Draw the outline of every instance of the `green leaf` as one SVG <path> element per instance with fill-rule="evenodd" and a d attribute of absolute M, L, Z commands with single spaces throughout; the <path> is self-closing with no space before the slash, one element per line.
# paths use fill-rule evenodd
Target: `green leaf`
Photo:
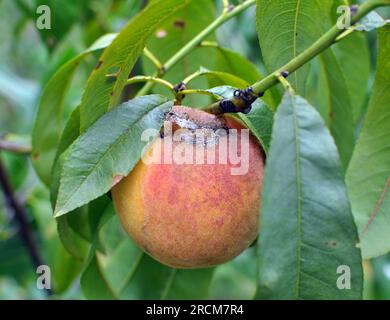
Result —
<path fill-rule="evenodd" d="M 84 268 L 80 280 L 80 284 L 83 292 L 87 299 L 117 299 L 119 298 L 104 276 L 103 271 L 99 263 L 96 250 L 98 245 L 98 241 L 99 232 L 114 215 L 114 213 L 112 202 L 110 204 L 96 214 L 92 222 L 92 226 L 94 237 L 89 250 L 89 255 L 84 264 Z"/>
<path fill-rule="evenodd" d="M 287 63 L 301 53 L 316 41 L 323 33 L 322 26 L 326 15 L 324 15 L 324 0 L 314 0 L 310 1 L 294 0 L 257 0 L 257 30 L 264 61 L 269 72 L 273 72 Z M 296 91 L 301 95 L 305 95 L 305 88 L 310 64 L 306 64 L 288 78 Z M 330 2 L 326 1 L 326 4 Z"/>
<path fill-rule="evenodd" d="M 212 277 L 214 268 L 204 269 L 195 269 L 191 270 L 173 269 L 163 265 L 153 259 L 146 254 L 143 254 L 138 266 L 127 285 L 123 291 L 123 297 L 127 299 L 204 299 L 208 298 L 208 290 Z"/>
<path fill-rule="evenodd" d="M 29 212 L 34 218 L 35 223 L 38 228 L 39 234 L 43 241 L 40 244 L 40 248 L 45 260 L 50 267 L 52 272 L 52 282 L 53 290 L 58 294 L 67 290 L 75 280 L 81 270 L 82 264 L 71 256 L 64 248 L 55 230 L 56 228 L 56 222 L 52 217 L 50 204 L 47 200 L 48 194 L 46 188 L 40 187 L 42 188 L 35 188 L 32 194 L 29 195 L 27 202 Z"/>
<path fill-rule="evenodd" d="M 375 79 L 370 103 L 346 177 L 353 213 L 358 227 L 363 255 L 366 258 L 382 255 L 390 250 L 390 225 L 388 221 L 390 210 L 390 197 L 388 188 L 390 184 L 390 107 L 390 59 L 390 25 L 378 30 L 379 40 L 379 49 Z"/>
<path fill-rule="evenodd" d="M 64 161 L 66 157 L 65 153 L 69 146 L 77 139 L 80 134 L 80 107 L 78 106 L 71 114 L 61 136 L 56 153 L 51 174 L 50 197 L 53 209 L 57 200 L 58 191 L 60 184 L 60 180 Z"/>
<path fill-rule="evenodd" d="M 210 86 L 214 87 L 219 86 L 226 85 L 237 88 L 244 88 L 248 86 L 249 86 L 249 82 L 248 82 L 241 78 L 236 75 L 226 72 L 217 71 L 206 69 L 208 68 L 201 67 L 198 72 L 198 73 L 197 77 L 206 76 L 209 81 L 210 85 Z"/>
<path fill-rule="evenodd" d="M 68 252 L 77 260 L 84 261 L 88 254 L 88 245 L 94 241 L 95 237 L 95 232 L 98 222 L 106 223 L 108 214 L 103 215 L 108 209 L 111 204 L 111 200 L 105 195 L 104 195 L 94 200 L 88 204 L 74 210 L 66 215 L 61 216 L 57 218 L 58 226 L 58 232 L 63 245 Z M 96 247 L 100 250 L 105 251 L 100 242 L 96 241 Z"/>
<path fill-rule="evenodd" d="M 351 157 L 355 141 L 354 136 L 354 130 L 353 109 L 350 98 L 347 82 L 352 81 L 347 78 L 334 54 L 332 49 L 329 49 L 320 56 L 321 74 L 319 84 L 319 95 L 317 103 L 321 109 L 327 113 L 322 115 L 329 127 L 337 145 L 343 169 L 345 172 Z"/>
<path fill-rule="evenodd" d="M 209 299 L 221 299 L 225 300 L 234 299 L 240 300 L 241 299 L 253 299 L 257 285 L 257 251 L 255 246 L 249 248 L 233 260 L 217 267 L 215 271 L 209 291 L 210 291 L 210 295 Z"/>
<path fill-rule="evenodd" d="M 333 47 L 333 49 L 340 67 L 346 80 L 347 90 L 351 104 L 353 113 L 354 123 L 359 121 L 363 111 L 364 103 L 368 94 L 368 83 L 370 76 L 370 69 L 371 65 L 370 60 L 370 55 L 366 38 L 362 34 L 354 33 L 341 41 Z"/>
<path fill-rule="evenodd" d="M 80 261 L 84 261 L 88 254 L 88 245 L 92 237 L 90 233 L 84 231 L 91 229 L 91 225 L 88 220 L 89 214 L 89 205 L 85 205 L 85 206 L 78 208 L 66 215 L 57 218 L 57 228 L 60 239 L 65 249 L 76 259 Z M 54 161 L 52 173 L 51 187 L 50 190 L 52 207 L 54 208 L 56 201 L 64 160 L 66 156 L 66 149 L 76 140 L 80 133 L 80 109 L 78 106 L 72 113 L 64 129 L 59 143 Z M 100 199 L 95 200 L 100 202 Z"/>
<path fill-rule="evenodd" d="M 61 154 L 66 151 L 67 148 L 77 139 L 80 134 L 80 106 L 79 106 L 75 109 L 74 109 L 69 118 L 61 135 L 61 136 L 56 153 L 55 160 L 53 161 L 56 161 Z"/>
<path fill-rule="evenodd" d="M 82 275 L 80 282 L 83 292 L 86 298 L 93 300 L 97 299 L 102 300 L 110 300 L 119 298 L 107 282 L 102 273 L 101 268 L 97 260 L 97 257 L 93 254 L 87 266 Z"/>
<path fill-rule="evenodd" d="M 86 268 L 87 276 L 92 278 L 89 268 L 93 268 L 94 273 L 99 283 L 99 288 L 95 291 L 95 283 L 82 282 L 83 290 L 89 298 L 94 291 L 93 298 L 98 299 L 104 298 L 107 295 L 111 295 L 116 298 L 125 299 L 202 299 L 208 298 L 208 289 L 214 269 L 186 270 L 178 270 L 167 267 L 154 260 L 137 247 L 131 239 L 125 233 L 120 225 L 118 217 L 115 215 L 100 229 L 99 236 L 100 240 L 106 249 L 105 253 L 96 252 L 95 258 L 88 262 L 93 265 Z M 113 205 L 108 209 L 113 211 Z M 85 277 L 83 273 L 82 280 Z"/>
<path fill-rule="evenodd" d="M 227 48 L 221 47 L 216 47 L 217 56 L 215 70 L 227 72 L 238 76 L 246 81 L 250 83 L 254 83 L 260 80 L 261 76 L 255 65 L 251 62 L 242 56 L 238 53 Z"/>
<path fill-rule="evenodd" d="M 259 249 L 259 285 L 257 297 L 271 299 L 359 299 L 362 294 L 362 271 L 360 251 L 356 246 L 358 239 L 348 200 L 336 147 L 320 116 L 315 109 L 302 98 L 287 92 L 275 116 L 272 140 L 265 175 L 260 222 Z M 336 283 L 341 275 L 337 273 L 338 266 L 349 266 L 351 273 L 351 288 L 347 290 L 339 290 Z"/>
<path fill-rule="evenodd" d="M 271 137 L 272 133 L 273 119 L 274 113 L 258 98 L 252 105 L 252 109 L 249 114 L 239 114 L 239 118 L 244 121 L 247 126 L 260 142 L 266 155 L 268 155 L 270 144 Z"/>
<path fill-rule="evenodd" d="M 109 110 L 120 103 L 122 92 L 132 68 L 145 47 L 146 41 L 155 30 L 160 23 L 185 6 L 191 1 L 188 0 L 161 0 L 149 5 L 129 22 L 119 34 L 113 42 L 103 53 L 100 59 L 99 65 L 91 75 L 87 83 L 82 99 L 80 112 L 81 116 L 81 131 L 84 131 L 100 117 Z M 107 78 L 107 74 L 111 74 L 116 72 L 117 78 L 113 81 Z"/>
<path fill-rule="evenodd" d="M 162 63 L 164 63 L 205 28 L 215 19 L 214 14 L 214 5 L 213 1 L 205 0 L 192 0 L 187 6 L 178 11 L 161 24 L 159 26 L 157 31 L 151 36 L 147 42 L 147 47 L 158 59 Z M 214 70 L 216 54 L 213 52 L 199 48 L 190 53 L 169 70 L 164 76 L 165 79 L 174 84 L 180 83 L 184 78 L 193 73 L 200 67 L 201 65 Z M 190 106 L 200 106 L 208 103 L 208 97 L 192 95 L 188 97 Z M 145 74 L 153 74 L 157 68 L 144 56 L 142 63 Z M 197 79 L 194 85 L 198 88 L 207 87 L 207 79 Z M 154 93 L 167 94 L 167 91 L 156 86 L 153 90 Z M 213 40 L 215 36 L 211 35 L 206 39 Z"/>
<path fill-rule="evenodd" d="M 39 30 L 39 35 L 46 44 L 51 48 L 58 44 L 61 40 L 69 31 L 73 25 L 80 22 L 80 20 L 85 20 L 91 13 L 89 9 L 89 0 L 84 1 L 60 2 L 53 0 L 36 0 L 27 2 L 34 8 L 30 11 L 31 18 L 35 20 L 38 16 L 35 11 L 41 5 L 46 5 L 50 7 L 51 11 L 50 15 L 51 21 L 51 28 Z"/>
<path fill-rule="evenodd" d="M 53 239 L 46 239 L 47 245 L 50 249 L 46 251 L 49 257 L 48 261 L 51 268 L 53 280 L 53 288 L 57 295 L 64 292 L 74 283 L 80 272 L 82 267 L 82 264 L 66 251 L 61 242 L 56 235 L 51 238 Z"/>
<path fill-rule="evenodd" d="M 68 215 L 62 216 L 57 219 L 57 229 L 59 237 L 63 246 L 71 256 L 72 255 L 76 260 L 83 261 L 88 251 L 87 242 L 69 226 L 68 219 Z"/>
<path fill-rule="evenodd" d="M 262 76 L 254 64 L 236 52 L 226 48 L 217 46 L 219 47 L 216 47 L 217 53 L 216 65 L 214 69 L 220 71 L 227 72 L 235 75 L 241 78 L 251 84 L 261 80 Z M 269 106 L 275 111 L 277 102 L 280 100 L 280 96 L 278 92 L 274 87 L 266 92 L 263 98 L 262 98 L 266 103 Z"/>
<path fill-rule="evenodd" d="M 81 61 L 89 54 L 95 51 L 100 50 L 108 46 L 116 36 L 116 34 L 107 34 L 98 39 L 93 45 L 77 56 L 62 66 L 53 76 L 46 85 L 44 89 L 39 103 L 37 116 L 32 133 L 32 145 L 33 143 L 32 159 L 34 167 L 39 177 L 46 185 L 50 185 L 50 178 L 51 170 L 59 140 L 62 132 L 62 112 L 64 99 L 75 72 Z"/>
<path fill-rule="evenodd" d="M 170 271 L 170 275 L 161 297 L 162 300 L 171 299 L 206 299 L 208 296 L 208 290 L 213 276 L 214 268 L 210 268 L 206 269 L 202 269 L 184 270 L 173 269 Z"/>
<path fill-rule="evenodd" d="M 65 157 L 63 167 L 55 210 L 55 216 L 57 217 L 85 204 L 105 193 L 122 177 L 126 176 L 139 160 L 141 153 L 147 142 L 141 141 L 141 135 L 145 129 L 158 129 L 162 126 L 164 113 L 172 107 L 173 103 L 168 101 L 165 97 L 158 95 L 149 95 L 131 100 L 122 104 L 103 116 L 77 139 L 68 150 Z"/>
<path fill-rule="evenodd" d="M 357 123 L 360 119 L 368 92 L 368 83 L 370 76 L 370 54 L 367 41 L 365 35 L 357 32 L 352 33 L 334 45 L 328 50 L 333 52 L 336 58 L 341 72 L 340 76 L 345 79 L 347 90 L 352 107 L 354 119 L 354 123 Z M 338 6 L 343 5 L 348 5 L 348 1 L 344 0 L 335 0 L 330 11 L 330 15 L 329 24 L 325 26 L 324 30 L 328 30 L 335 24 L 339 18 L 337 11 Z"/>

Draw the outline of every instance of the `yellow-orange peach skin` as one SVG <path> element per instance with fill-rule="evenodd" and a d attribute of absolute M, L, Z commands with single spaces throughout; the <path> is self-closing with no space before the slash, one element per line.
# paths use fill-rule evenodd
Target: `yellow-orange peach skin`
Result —
<path fill-rule="evenodd" d="M 253 243 L 258 233 L 260 197 L 264 165 L 264 158 L 262 150 L 256 139 L 250 135 L 249 150 L 238 150 L 242 152 L 249 152 L 249 169 L 245 175 L 232 175 L 230 170 L 233 165 L 229 160 L 227 164 L 146 164 L 141 160 L 128 176 L 123 179 L 112 189 L 112 195 L 117 213 L 124 228 L 134 241 L 147 253 L 162 263 L 175 268 L 202 268 L 220 264 L 231 260 Z M 174 106 L 168 119 L 176 129 L 190 122 L 192 126 L 234 128 L 238 129 L 238 138 L 244 126 L 237 120 L 231 117 L 220 118 L 202 111 L 180 106 Z M 152 156 L 164 157 L 164 138 L 157 138 L 152 144 L 147 155 Z M 174 148 L 178 145 L 186 142 L 174 142 Z"/>

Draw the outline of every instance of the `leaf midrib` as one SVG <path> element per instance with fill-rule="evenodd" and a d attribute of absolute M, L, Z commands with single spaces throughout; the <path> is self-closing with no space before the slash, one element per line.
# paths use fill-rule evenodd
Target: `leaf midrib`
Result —
<path fill-rule="evenodd" d="M 291 98 L 293 114 L 293 120 L 294 130 L 296 161 L 296 171 L 297 179 L 296 177 L 297 189 L 297 227 L 298 235 L 297 258 L 297 269 L 296 292 L 296 299 L 299 299 L 300 295 L 301 271 L 301 258 L 302 236 L 301 222 L 302 218 L 302 206 L 301 199 L 302 201 L 301 178 L 301 170 L 300 151 L 299 130 L 296 106 L 296 98 L 292 95 Z"/>

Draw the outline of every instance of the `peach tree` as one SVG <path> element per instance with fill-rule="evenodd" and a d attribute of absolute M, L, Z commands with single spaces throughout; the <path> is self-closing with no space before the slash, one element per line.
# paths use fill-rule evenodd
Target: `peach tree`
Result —
<path fill-rule="evenodd" d="M 239 257 L 227 263 L 230 268 L 242 268 L 250 288 L 247 298 L 268 299 L 361 299 L 363 290 L 363 260 L 390 252 L 389 199 L 390 171 L 390 29 L 386 21 L 374 10 L 390 5 L 390 0 L 367 0 L 358 5 L 345 0 L 247 0 L 239 2 L 220 1 L 221 14 L 214 16 L 214 2 L 206 0 L 152 0 L 116 34 L 107 34 L 98 39 L 93 45 L 61 66 L 47 83 L 41 96 L 32 137 L 32 160 L 36 173 L 49 190 L 58 234 L 68 256 L 68 284 L 79 276 L 85 298 L 141 299 L 207 298 L 209 289 L 217 279 L 224 285 L 223 271 L 217 264 L 226 260 L 210 258 L 233 248 L 250 231 L 240 232 L 241 228 L 256 230 L 230 259 L 249 246 Z M 161 166 L 146 186 L 134 172 L 148 143 L 142 139 L 143 131 L 150 129 L 159 131 L 174 105 L 185 105 L 210 114 L 219 119 L 230 117 L 248 129 L 263 153 L 265 165 L 262 181 L 250 178 L 240 181 L 222 177 L 217 168 L 198 184 L 203 169 L 177 170 L 170 177 Z M 256 14 L 241 22 L 257 30 L 262 64 L 261 68 L 231 49 L 221 46 L 216 40 L 215 32 L 254 5 Z M 96 61 L 84 86 L 81 99 L 68 118 L 63 111 L 64 101 L 78 66 L 86 59 Z M 132 194 L 122 193 L 134 217 L 126 221 L 125 230 L 140 227 L 128 237 L 118 219 L 113 201 L 120 196 L 110 191 L 126 181 Z M 192 250 L 208 258 L 199 264 L 185 264 L 186 269 L 169 267 L 154 259 L 162 250 L 165 256 L 176 253 L 186 257 Z M 370 60 L 367 37 L 371 38 L 377 33 L 377 54 L 375 66 Z M 178 189 L 169 207 L 161 198 L 168 183 Z M 225 203 L 221 224 L 232 224 L 224 230 L 210 220 Z M 147 228 L 149 242 L 143 246 L 136 236 Z M 147 188 L 147 201 L 139 205 L 141 188 Z M 263 167 L 263 160 L 249 162 L 251 166 Z M 256 212 L 246 215 L 245 207 L 256 208 Z M 146 219 L 152 221 L 159 212 L 159 218 L 146 227 Z M 240 35 L 232 33 L 229 37 L 233 43 Z M 253 198 L 260 202 L 260 206 L 252 205 Z M 374 78 L 367 94 L 371 73 Z M 141 206 L 151 205 L 149 212 Z M 185 242 L 190 234 L 192 242 Z"/>

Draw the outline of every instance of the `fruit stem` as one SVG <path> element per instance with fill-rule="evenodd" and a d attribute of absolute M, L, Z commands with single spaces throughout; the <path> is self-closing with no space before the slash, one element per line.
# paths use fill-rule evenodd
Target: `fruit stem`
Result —
<path fill-rule="evenodd" d="M 224 10 L 219 17 L 218 17 L 209 25 L 183 47 L 178 51 L 164 64 L 162 69 L 166 72 L 169 70 L 185 57 L 195 48 L 206 38 L 221 25 L 256 3 L 256 0 L 246 0 L 246 1 L 234 7 L 231 11 L 227 10 Z M 143 88 L 141 88 L 137 94 L 137 96 L 142 96 L 147 94 L 152 88 L 154 84 L 152 82 L 148 82 Z M 164 74 L 158 71 L 152 77 L 160 77 Z"/>
<path fill-rule="evenodd" d="M 310 61 L 315 57 L 337 42 L 339 36 L 345 32 L 345 29 L 340 29 L 336 24 L 327 32 L 315 42 L 312 46 L 308 48 L 281 68 L 268 75 L 268 76 L 252 85 L 253 92 L 256 94 L 262 94 L 267 90 L 278 84 L 281 72 L 291 74 Z M 390 5 L 390 0 L 368 0 L 361 5 L 356 13 L 351 20 L 352 24 L 355 24 L 370 12 L 378 7 L 383 6 Z M 204 108 L 204 110 L 210 113 L 217 114 L 225 113 L 224 108 L 221 107 L 221 102 L 217 102 Z M 240 103 L 236 97 L 229 100 L 234 104 Z M 236 108 L 236 110 L 240 110 L 240 108 Z"/>
<path fill-rule="evenodd" d="M 278 78 L 278 80 L 282 85 L 286 91 L 291 91 L 289 92 L 294 93 L 294 91 L 290 83 L 286 80 L 286 76 L 282 73 L 280 73 L 277 78 Z"/>

